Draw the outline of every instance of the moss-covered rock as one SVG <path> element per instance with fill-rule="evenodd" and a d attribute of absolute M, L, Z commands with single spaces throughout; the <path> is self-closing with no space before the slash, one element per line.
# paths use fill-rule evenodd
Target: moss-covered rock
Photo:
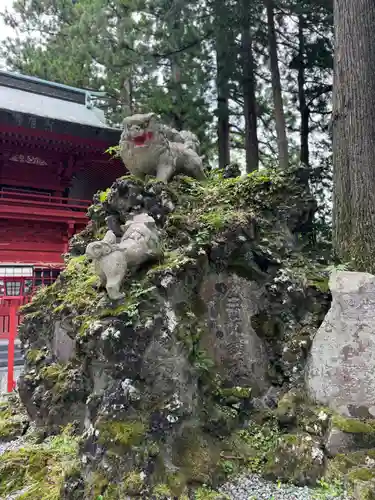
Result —
<path fill-rule="evenodd" d="M 270 453 L 264 470 L 266 477 L 276 480 L 291 482 L 297 485 L 315 485 L 320 478 L 323 477 L 325 468 L 325 459 L 320 442 L 312 437 L 308 434 L 287 434 L 280 437 L 276 449 Z"/>
<path fill-rule="evenodd" d="M 198 483 L 209 484 L 211 483 L 218 466 L 220 455 L 220 451 L 219 444 L 208 436 L 204 436 L 198 429 L 190 428 L 186 428 L 181 436 L 177 437 L 175 448 L 173 453 L 174 457 L 174 462 L 180 469 L 187 483 Z"/>
<path fill-rule="evenodd" d="M 305 393 L 300 390 L 291 390 L 283 395 L 278 402 L 278 405 L 275 411 L 275 415 L 281 427 L 291 430 L 299 430 L 321 437 L 325 436 L 329 425 L 332 412 L 329 409 L 316 405 L 308 399 Z"/>
<path fill-rule="evenodd" d="M 336 455 L 334 458 L 329 460 L 326 473 L 327 480 L 338 480 L 347 485 L 349 492 L 353 494 L 355 499 L 361 500 L 365 500 L 372 497 L 375 492 L 374 486 L 375 482 L 375 449 L 362 451 Z"/>
<path fill-rule="evenodd" d="M 347 418 L 333 413 L 331 420 L 329 430 L 326 439 L 326 446 L 327 452 L 331 457 L 341 453 L 349 453 L 353 451 L 370 449 L 375 447 L 375 420 L 362 420 L 351 418 Z"/>
<path fill-rule="evenodd" d="M 140 472 L 134 472 L 134 471 L 127 474 L 124 479 L 123 486 L 124 493 L 130 496 L 141 496 L 144 486 L 145 478 L 145 474 Z"/>
<path fill-rule="evenodd" d="M 71 434 L 71 429 L 67 428 L 62 434 L 47 440 L 40 444 L 26 443 L 24 447 L 14 451 L 8 451 L 0 456 L 0 495 L 8 495 L 25 489 L 22 499 L 31 500 L 37 498 L 41 500 L 60 500 L 65 479 L 72 476 L 79 466 L 77 438 Z"/>
<path fill-rule="evenodd" d="M 11 441 L 19 437 L 25 433 L 29 426 L 29 419 L 16 394 L 13 394 L 0 401 L 0 442 L 4 442 Z"/>
<path fill-rule="evenodd" d="M 284 389 L 300 382 L 310 337 L 327 309 L 328 296 L 315 282 L 322 282 L 324 264 L 315 264 L 308 251 L 301 251 L 308 239 L 315 203 L 305 184 L 300 181 L 299 170 L 273 171 L 256 172 L 243 178 L 223 179 L 221 174 L 213 173 L 204 184 L 188 178 L 177 179 L 167 185 L 151 180 L 143 182 L 128 176 L 117 180 L 109 190 L 96 196 L 88 214 L 93 222 L 71 242 L 66 268 L 54 284 L 40 291 L 24 311 L 25 319 L 20 329 L 20 337 L 26 349 L 26 371 L 20 382 L 20 395 L 32 419 L 48 433 L 57 433 L 60 426 L 74 420 L 82 437 L 79 452 L 82 463 L 79 476 L 70 475 L 71 492 L 81 488 L 81 475 L 85 483 L 84 500 L 100 494 L 105 500 L 123 498 L 127 495 L 184 497 L 188 488 L 204 483 L 213 484 L 244 467 L 256 472 L 271 471 L 275 449 L 288 465 L 293 479 L 309 482 L 311 477 L 294 469 L 295 447 L 279 435 L 286 430 L 282 415 L 293 414 L 291 424 L 300 430 L 321 436 L 325 425 L 315 428 L 320 413 L 299 403 L 290 413 L 285 400 L 279 404 L 276 421 L 271 418 L 272 409 L 264 398 L 272 383 Z M 106 216 L 122 225 L 133 213 L 146 212 L 153 216 L 161 232 L 165 259 L 128 274 L 123 284 L 124 299 L 113 303 L 99 286 L 93 267 L 83 255 L 86 244 L 104 233 Z M 58 360 L 53 347 L 57 324 L 64 328 L 73 345 L 68 361 Z M 304 434 L 296 434 L 305 467 L 316 466 Z"/>
<path fill-rule="evenodd" d="M 144 423 L 140 421 L 112 421 L 99 421 L 96 426 L 96 432 L 98 436 L 98 440 L 100 444 L 110 447 L 114 445 L 129 447 L 136 445 L 143 439 L 147 431 L 147 429 Z"/>

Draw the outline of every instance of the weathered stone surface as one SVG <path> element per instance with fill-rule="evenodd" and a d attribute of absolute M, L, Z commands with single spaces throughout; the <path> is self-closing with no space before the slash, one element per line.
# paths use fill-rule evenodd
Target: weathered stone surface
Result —
<path fill-rule="evenodd" d="M 54 333 L 52 341 L 51 349 L 54 355 L 61 362 L 65 363 L 69 361 L 75 352 L 75 342 L 68 334 L 67 330 L 62 326 L 60 321 L 57 321 L 54 326 Z"/>
<path fill-rule="evenodd" d="M 199 142 L 196 136 L 190 132 L 186 131 L 179 132 L 160 123 L 155 113 L 137 114 L 125 118 L 123 123 L 124 127 L 120 142 L 120 154 L 128 170 L 137 177 L 143 178 L 147 175 L 152 175 L 163 182 L 167 182 L 175 175 L 179 173 L 187 175 L 200 180 L 205 179 L 202 161 L 197 151 L 199 147 Z"/>
<path fill-rule="evenodd" d="M 325 446 L 328 455 L 332 457 L 338 454 L 350 452 L 355 451 L 356 447 L 351 434 L 343 432 L 342 430 L 332 427 L 327 434 Z"/>
<path fill-rule="evenodd" d="M 312 437 L 308 434 L 291 434 L 280 437 L 277 449 L 272 451 L 266 470 L 266 475 L 272 479 L 291 482 L 300 486 L 309 485 L 315 485 L 318 479 L 324 475 L 325 459 L 321 446 L 320 441 Z"/>
<path fill-rule="evenodd" d="M 230 275 L 224 273 L 219 275 L 212 274 L 205 279 L 201 288 L 200 294 L 208 309 L 207 316 L 207 331 L 202 338 L 202 345 L 215 362 L 217 371 L 221 374 L 225 382 L 234 386 L 251 387 L 253 396 L 257 396 L 265 392 L 270 385 L 267 379 L 268 361 L 266 350 L 264 343 L 257 335 L 252 325 L 252 317 L 258 312 L 261 303 L 263 290 L 257 283 L 246 280 L 234 274 Z"/>
<path fill-rule="evenodd" d="M 129 267 L 135 269 L 142 264 L 150 260 L 154 260 L 162 256 L 159 232 L 156 226 L 154 219 L 145 213 L 141 213 L 133 216 L 123 227 L 123 235 L 120 242 L 117 243 L 115 233 L 109 229 L 102 241 L 95 241 L 88 244 L 86 250 L 86 256 L 94 261 L 96 271 L 100 279 L 102 286 L 105 286 L 109 297 L 114 300 L 118 300 L 124 297 L 120 290 L 122 281 Z"/>
<path fill-rule="evenodd" d="M 274 446 L 281 433 L 289 431 L 294 433 L 278 450 L 295 482 L 310 482 L 320 475 L 321 463 L 317 463 L 324 425 L 316 425 L 320 413 L 296 411 L 295 429 L 281 428 L 273 413 L 280 395 L 289 391 L 303 370 L 310 337 L 326 311 L 327 294 L 315 285 L 326 284 L 325 266 L 316 266 L 309 256 L 293 253 L 303 237 L 299 232 L 308 222 L 313 204 L 309 193 L 297 183 L 295 173 L 278 172 L 274 182 L 271 174 L 255 173 L 242 179 L 219 179 L 214 175 L 203 184 L 185 177 L 167 184 L 152 180 L 145 182 L 129 177 L 120 179 L 107 191 L 98 194 L 90 211 L 93 227 L 76 239 L 65 269 L 53 286 L 42 290 L 24 312 L 26 318 L 20 329 L 20 337 L 26 350 L 25 373 L 20 382 L 20 394 L 31 418 L 48 433 L 60 431 L 60 426 L 77 421 L 80 446 L 76 474 L 65 482 L 64 496 L 79 495 L 85 500 L 100 497 L 126 498 L 131 491 L 146 499 L 156 492 L 170 498 L 182 498 L 186 491 L 200 482 L 214 483 L 226 473 L 250 461 L 256 472 L 273 459 Z M 154 218 L 163 245 L 164 259 L 140 267 L 119 285 L 124 297 L 114 304 L 98 285 L 94 267 L 82 253 L 82 246 L 103 238 L 111 221 L 119 239 L 135 215 L 147 214 Z M 56 360 L 58 352 L 51 344 L 58 322 L 69 327 L 68 335 L 74 340 L 74 352 L 67 362 Z M 231 445 L 233 435 L 243 440 L 249 453 L 244 462 Z M 303 460 L 303 472 L 295 472 L 301 456 Z"/>
<path fill-rule="evenodd" d="M 329 311 L 314 338 L 309 358 L 306 379 L 307 386 L 310 396 L 314 399 L 329 406 L 340 413 L 347 416 L 367 418 L 375 416 L 375 276 L 366 273 L 339 271 L 332 273 L 329 285 L 332 293 L 332 303 Z"/>

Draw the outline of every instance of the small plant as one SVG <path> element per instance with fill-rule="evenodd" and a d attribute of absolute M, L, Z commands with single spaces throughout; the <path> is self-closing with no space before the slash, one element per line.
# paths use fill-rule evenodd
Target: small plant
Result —
<path fill-rule="evenodd" d="M 314 493 L 312 498 L 315 500 L 324 500 L 328 498 L 336 498 L 341 497 L 345 490 L 343 485 L 341 481 L 337 480 L 333 480 L 333 481 L 329 483 L 322 479 L 318 481 L 318 487 Z"/>
<path fill-rule="evenodd" d="M 352 262 L 348 262 L 336 265 L 332 265 L 327 268 L 327 272 L 328 270 L 330 274 L 331 273 L 335 271 L 349 271 L 353 269 L 353 262 L 351 261 Z"/>
<path fill-rule="evenodd" d="M 228 460 L 224 460 L 221 464 L 221 467 L 225 474 L 228 475 L 233 474 L 234 470 L 235 472 L 235 468 L 234 463 Z"/>

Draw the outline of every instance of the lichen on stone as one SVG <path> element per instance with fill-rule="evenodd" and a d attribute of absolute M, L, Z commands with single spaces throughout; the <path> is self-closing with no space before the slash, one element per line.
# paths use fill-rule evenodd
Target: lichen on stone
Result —
<path fill-rule="evenodd" d="M 243 469 L 258 473 L 270 473 L 276 452 L 288 465 L 292 480 L 299 473 L 291 467 L 296 444 L 301 445 L 306 468 L 313 462 L 313 446 L 304 441 L 306 435 L 312 435 L 318 450 L 326 424 L 319 416 L 321 410 L 310 404 L 292 401 L 289 409 L 286 395 L 281 402 L 266 400 L 267 391 L 277 388 L 276 393 L 285 394 L 301 382 L 310 340 L 329 304 L 329 296 L 320 284 L 324 279 L 323 264 L 316 264 L 309 253 L 301 250 L 308 237 L 316 204 L 306 186 L 298 180 L 298 171 L 285 172 L 269 170 L 234 179 L 224 179 L 221 173 L 215 172 L 203 183 L 184 177 L 176 179 L 167 185 L 148 178 L 144 183 L 129 176 L 119 179 L 107 190 L 96 195 L 89 210 L 90 226 L 71 241 L 65 269 L 53 285 L 41 290 L 24 310 L 25 319 L 20 329 L 20 337 L 26 348 L 26 369 L 19 382 L 20 395 L 32 419 L 49 434 L 58 432 L 59 426 L 75 420 L 81 437 L 79 476 L 67 476 L 65 487 L 68 492 L 79 483 L 83 500 L 102 495 L 105 500 L 123 498 L 128 495 L 150 498 L 186 497 L 190 489 L 196 490 L 197 498 L 223 498 L 209 487 Z M 123 225 L 132 215 L 144 212 L 153 217 L 162 235 L 164 259 L 144 266 L 122 281 L 123 300 L 111 301 L 99 284 L 93 268 L 83 255 L 87 244 L 106 232 L 106 216 L 114 217 Z M 56 325 L 64 329 L 72 344 L 72 352 L 68 362 L 56 358 Z M 252 344 L 260 351 L 249 363 Z"/>

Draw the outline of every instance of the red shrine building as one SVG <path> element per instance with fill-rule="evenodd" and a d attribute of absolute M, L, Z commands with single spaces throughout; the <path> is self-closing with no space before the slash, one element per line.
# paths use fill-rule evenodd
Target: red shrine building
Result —
<path fill-rule="evenodd" d="M 120 130 L 112 128 L 106 123 L 103 111 L 94 106 L 95 98 L 101 98 L 103 94 L 67 86 L 0 70 L 0 308 L 0 337 L 7 338 L 9 331 L 9 312 L 26 301 L 35 289 L 41 285 L 51 283 L 58 275 L 63 266 L 62 254 L 67 251 L 69 238 L 87 224 L 86 212 L 96 191 L 106 188 L 118 177 L 124 174 L 125 169 L 120 160 L 113 158 L 104 151 L 119 142 Z"/>

